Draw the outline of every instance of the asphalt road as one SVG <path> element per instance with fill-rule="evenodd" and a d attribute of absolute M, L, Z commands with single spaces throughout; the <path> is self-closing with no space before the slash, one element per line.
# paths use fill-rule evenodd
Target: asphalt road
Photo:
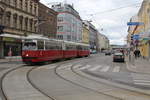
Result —
<path fill-rule="evenodd" d="M 139 100 L 150 100 L 149 82 L 148 80 L 150 76 L 146 74 L 144 74 L 134 73 L 128 70 L 126 66 L 126 63 L 116 63 L 112 62 L 112 56 L 106 56 L 99 54 L 95 54 L 97 55 L 91 55 L 90 57 L 82 58 L 78 58 L 70 60 L 58 62 L 46 65 L 40 66 L 24 66 L 20 68 L 11 71 L 4 77 L 3 82 L 3 89 L 9 100 L 92 100 L 134 100 L 132 99 Z M 19 64 L 13 64 L 14 68 Z M 139 78 L 143 80 L 139 82 Z M 5 66 L 2 63 L 1 66 Z"/>
<path fill-rule="evenodd" d="M 97 54 L 98 55 L 92 55 L 91 57 L 87 58 L 82 58 L 79 60 L 71 61 L 65 62 L 67 63 L 48 65 L 43 67 L 43 66 L 32 71 L 29 76 L 33 84 L 37 87 L 42 91 L 50 96 L 54 97 L 57 100 L 78 100 L 92 100 L 90 99 L 97 100 L 134 100 L 132 99 L 141 100 L 149 100 L 150 96 L 146 94 L 138 92 L 131 90 L 125 89 L 111 85 L 111 81 L 117 83 L 122 84 L 120 81 L 120 83 L 115 80 L 122 80 L 130 84 L 132 84 L 133 83 L 132 76 L 131 72 L 127 70 L 126 65 L 125 63 L 113 63 L 112 61 L 112 57 L 110 56 L 105 56 Z M 95 76 L 99 78 L 100 79 L 105 79 L 110 81 L 109 85 L 104 83 L 103 81 L 99 81 L 98 79 L 90 78 L 87 76 L 82 76 L 83 73 L 85 73 L 95 77 Z"/>

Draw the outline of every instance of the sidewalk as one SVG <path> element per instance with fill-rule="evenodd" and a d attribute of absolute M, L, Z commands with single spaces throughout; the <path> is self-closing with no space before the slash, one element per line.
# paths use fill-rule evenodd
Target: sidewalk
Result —
<path fill-rule="evenodd" d="M 14 56 L 10 57 L 5 57 L 4 59 L 0 59 L 0 63 L 15 62 L 19 62 L 22 61 L 22 60 L 21 56 Z"/>
<path fill-rule="evenodd" d="M 150 60 L 148 60 L 141 58 L 134 59 L 132 56 L 131 61 L 129 61 L 129 57 L 126 57 L 126 59 L 127 69 L 131 71 L 145 74 L 150 74 Z"/>

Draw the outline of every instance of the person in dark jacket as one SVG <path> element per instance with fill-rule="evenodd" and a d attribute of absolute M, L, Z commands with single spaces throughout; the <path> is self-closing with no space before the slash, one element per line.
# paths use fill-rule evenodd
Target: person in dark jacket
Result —
<path fill-rule="evenodd" d="M 134 52 L 134 53 L 136 60 L 139 56 L 140 58 L 140 50 L 136 49 Z"/>

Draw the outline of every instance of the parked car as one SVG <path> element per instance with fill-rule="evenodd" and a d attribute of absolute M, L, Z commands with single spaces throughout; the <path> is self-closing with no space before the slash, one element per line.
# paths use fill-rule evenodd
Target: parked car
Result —
<path fill-rule="evenodd" d="M 115 53 L 114 52 L 113 58 L 113 62 L 115 62 L 119 61 L 120 62 L 124 62 L 125 61 L 125 57 L 123 53 L 119 52 Z"/>
<path fill-rule="evenodd" d="M 105 55 L 111 55 L 111 51 L 107 51 L 106 50 Z"/>
<path fill-rule="evenodd" d="M 95 50 L 90 50 L 90 54 L 96 54 L 98 52 Z"/>

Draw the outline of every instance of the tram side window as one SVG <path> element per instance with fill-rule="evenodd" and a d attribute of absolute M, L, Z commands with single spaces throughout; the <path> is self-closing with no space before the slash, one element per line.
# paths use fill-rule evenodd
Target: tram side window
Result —
<path fill-rule="evenodd" d="M 37 44 L 38 49 L 40 50 L 44 49 L 44 41 L 38 41 Z"/>
<path fill-rule="evenodd" d="M 46 44 L 45 45 L 47 46 L 45 46 L 46 50 L 61 50 L 62 48 L 62 47 L 61 43 L 50 42 L 46 42 Z"/>
<path fill-rule="evenodd" d="M 23 49 L 24 50 L 35 50 L 36 48 L 36 43 L 32 42 L 26 42 L 25 44 L 24 42 Z"/>
<path fill-rule="evenodd" d="M 66 49 L 69 50 L 76 50 L 76 46 L 74 45 L 66 45 Z"/>
<path fill-rule="evenodd" d="M 82 50 L 82 47 L 80 46 L 78 46 L 78 50 Z"/>

